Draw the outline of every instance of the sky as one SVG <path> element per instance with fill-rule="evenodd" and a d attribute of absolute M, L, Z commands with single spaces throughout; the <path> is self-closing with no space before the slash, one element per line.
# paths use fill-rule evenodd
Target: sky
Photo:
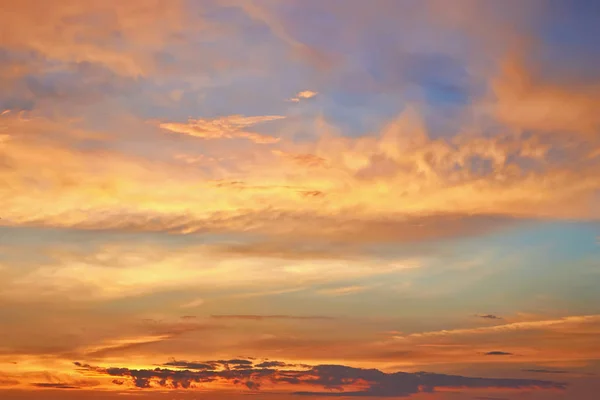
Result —
<path fill-rule="evenodd" d="M 0 398 L 8 400 L 121 399 L 130 397 L 149 400 L 244 399 L 406 398 L 413 400 L 594 400 L 600 391 L 600 51 L 600 2 L 593 0 L 0 0 Z"/>

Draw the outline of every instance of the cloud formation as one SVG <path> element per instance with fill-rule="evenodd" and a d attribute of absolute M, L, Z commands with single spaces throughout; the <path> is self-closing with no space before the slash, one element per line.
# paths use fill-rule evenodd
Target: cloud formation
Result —
<path fill-rule="evenodd" d="M 326 365 L 308 366 L 302 369 L 281 369 L 286 363 L 263 363 L 253 366 L 251 361 L 242 364 L 243 359 L 226 361 L 198 363 L 173 362 L 166 365 L 175 366 L 183 369 L 158 368 L 146 370 L 140 370 L 125 368 L 104 368 L 76 363 L 82 369 L 114 377 L 124 377 L 130 380 L 135 387 L 142 388 L 162 387 L 191 389 L 199 385 L 219 382 L 231 385 L 242 385 L 252 390 L 257 390 L 265 387 L 274 388 L 281 386 L 297 395 L 356 396 L 402 397 L 423 392 L 430 393 L 440 389 L 462 388 L 467 389 L 495 388 L 500 389 L 548 389 L 563 390 L 566 386 L 558 382 L 522 379 L 471 378 L 467 377 L 420 372 L 416 373 L 385 373 L 375 369 L 364 369 L 338 365 Z M 229 368 L 229 364 L 247 365 L 248 368 Z M 320 391 L 308 391 L 304 388 L 315 388 Z"/>

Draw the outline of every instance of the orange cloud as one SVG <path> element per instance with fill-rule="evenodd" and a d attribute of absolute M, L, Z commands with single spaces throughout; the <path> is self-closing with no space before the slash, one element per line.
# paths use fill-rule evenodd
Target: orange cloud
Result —
<path fill-rule="evenodd" d="M 262 122 L 277 120 L 279 116 L 251 117 L 234 116 L 211 120 L 199 120 L 186 124 L 166 123 L 161 126 L 172 132 L 211 138 L 222 137 L 247 137 L 260 142 L 270 142 L 276 149 L 231 149 L 228 161 L 222 161 L 208 154 L 203 169 L 195 168 L 196 163 L 167 162 L 106 150 L 80 150 L 76 146 L 81 141 L 100 134 L 76 129 L 74 121 L 54 121 L 33 115 L 28 121 L 11 112 L 0 117 L 0 125 L 4 127 L 0 152 L 3 162 L 0 175 L 6 184 L 0 187 L 3 224 L 178 232 L 254 231 L 273 235 L 322 236 L 338 237 L 353 241 L 368 240 L 358 233 L 368 231 L 370 240 L 416 240 L 485 231 L 518 218 L 600 218 L 600 209 L 594 206 L 594 193 L 600 186 L 598 170 L 600 159 L 582 159 L 583 155 L 600 148 L 600 143 L 592 137 L 585 138 L 585 146 L 571 146 L 569 137 L 553 136 L 550 145 L 544 138 L 511 133 L 490 137 L 463 133 L 452 139 L 429 139 L 415 111 L 407 111 L 385 126 L 379 136 L 354 138 L 342 137 L 325 130 L 318 142 L 301 144 L 273 142 L 277 138 L 246 132 L 244 128 Z M 547 150 L 549 145 L 566 153 L 562 160 L 554 160 Z M 214 185 L 219 182 L 242 182 L 234 185 Z M 527 169 L 524 165 L 535 162 L 537 169 Z M 286 225 L 277 221 L 285 216 Z"/>
<path fill-rule="evenodd" d="M 559 328 L 571 326 L 578 326 L 579 324 L 600 322 L 600 315 L 588 315 L 584 316 L 572 316 L 559 319 L 534 321 L 516 322 L 492 326 L 465 329 L 447 330 L 418 333 L 411 335 L 412 337 L 435 336 L 462 335 L 482 334 L 509 331 L 527 330 Z"/>
<path fill-rule="evenodd" d="M 161 128 L 172 132 L 184 134 L 205 139 L 238 138 L 245 138 L 259 144 L 264 144 L 277 143 L 279 138 L 252 132 L 244 131 L 244 128 L 257 124 L 286 118 L 283 116 L 263 116 L 247 117 L 239 115 L 234 115 L 221 118 L 189 120 L 186 124 L 178 123 L 164 123 L 158 124 Z"/>
<path fill-rule="evenodd" d="M 532 130 L 540 132 L 562 134 L 572 132 L 595 136 L 600 128 L 600 116 L 597 112 L 597 106 L 600 102 L 600 83 L 594 82 L 585 85 L 573 86 L 561 85 L 542 81 L 524 66 L 523 57 L 519 54 L 511 54 L 503 63 L 500 76 L 493 80 L 492 88 L 496 97 L 493 107 L 496 116 L 502 123 L 520 130 Z"/>
<path fill-rule="evenodd" d="M 312 91 L 308 90 L 306 90 L 298 93 L 293 97 L 289 99 L 289 101 L 294 102 L 299 102 L 304 99 L 309 99 L 314 97 L 319 93 L 317 92 Z"/>
<path fill-rule="evenodd" d="M 37 51 L 49 58 L 69 62 L 90 62 L 103 64 L 119 73 L 130 75 L 144 75 L 154 70 L 153 51 L 161 50 L 170 36 L 180 31 L 184 15 L 182 5 L 179 0 L 170 1 L 156 0 L 145 1 L 135 0 L 124 2 L 117 1 L 85 2 L 66 0 L 41 4 L 35 0 L 14 1 L 2 0 L 0 6 L 4 11 L 0 17 L 0 34 L 3 46 L 8 49 Z M 157 25 L 156 20 L 162 21 Z"/>
<path fill-rule="evenodd" d="M 309 167 L 326 167 L 327 163 L 326 159 L 317 156 L 313 154 L 298 154 L 290 153 L 278 150 L 274 150 L 273 153 L 281 157 L 286 160 L 302 165 Z"/>

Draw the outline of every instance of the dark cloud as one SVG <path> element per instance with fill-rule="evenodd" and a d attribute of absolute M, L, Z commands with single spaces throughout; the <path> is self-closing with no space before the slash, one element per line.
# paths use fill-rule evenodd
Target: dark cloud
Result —
<path fill-rule="evenodd" d="M 218 366 L 218 364 L 214 362 L 198 362 L 176 361 L 170 361 L 172 362 L 165 363 L 164 366 L 171 367 L 181 368 L 193 370 L 215 370 Z"/>
<path fill-rule="evenodd" d="M 499 351 L 491 351 L 486 353 L 483 355 L 490 356 L 508 356 L 513 355 L 515 354 L 507 352 Z"/>
<path fill-rule="evenodd" d="M 47 388 L 66 389 L 78 389 L 81 387 L 68 384 L 60 383 L 34 383 L 30 385 L 41 388 Z"/>
<path fill-rule="evenodd" d="M 504 318 L 491 314 L 485 314 L 481 315 L 477 315 L 477 317 L 484 319 L 497 320 L 501 320 Z"/>
<path fill-rule="evenodd" d="M 323 316 L 304 316 L 282 315 L 211 315 L 211 318 L 218 319 L 227 319 L 250 320 L 254 321 L 269 320 L 327 320 L 333 320 L 333 317 Z"/>
<path fill-rule="evenodd" d="M 260 383 L 255 382 L 251 381 L 249 381 L 245 382 L 245 384 L 249 389 L 254 390 L 258 390 L 260 387 Z"/>
<path fill-rule="evenodd" d="M 394 397 L 407 396 L 421 392 L 431 392 L 443 388 L 454 388 L 545 389 L 565 389 L 566 385 L 558 382 L 523 379 L 472 378 L 468 377 L 421 372 L 415 373 L 385 373 L 376 369 L 364 369 L 338 365 L 328 365 L 308 366 L 306 370 L 294 369 L 288 364 L 278 361 L 267 361 L 254 365 L 250 360 L 228 360 L 197 362 L 173 361 L 164 365 L 187 369 L 178 369 L 160 368 L 139 370 L 126 368 L 105 368 L 76 363 L 80 367 L 98 374 L 129 379 L 137 388 L 192 388 L 199 384 L 217 381 L 245 387 L 252 390 L 258 390 L 263 382 L 274 384 L 301 385 L 315 387 L 316 391 L 297 391 L 295 395 L 350 396 L 369 396 Z M 366 388 L 359 391 L 346 391 L 359 385 Z M 242 369 L 228 368 L 229 365 L 244 366 Z M 205 366 L 215 366 L 209 370 Z"/>
<path fill-rule="evenodd" d="M 255 367 L 260 368 L 269 368 L 280 367 L 293 366 L 284 362 L 276 361 L 266 361 L 255 365 Z"/>
<path fill-rule="evenodd" d="M 234 359 L 230 360 L 222 361 L 224 360 L 217 361 L 223 364 L 228 364 L 247 365 L 252 365 L 253 363 L 252 361 L 243 359 Z"/>
<path fill-rule="evenodd" d="M 368 370 L 339 366 L 317 366 L 318 384 L 322 384 L 325 389 L 342 389 L 347 385 L 364 381 L 369 382 L 370 388 L 360 391 L 345 392 L 341 390 L 337 392 L 296 392 L 301 395 L 352 396 L 367 396 L 394 397 L 407 396 L 421 392 L 433 392 L 438 388 L 488 388 L 511 389 L 534 388 L 553 388 L 560 389 L 565 388 L 563 384 L 553 382 L 517 379 L 476 378 L 420 372 L 416 373 L 407 373 L 399 372 L 387 374 L 377 370 Z"/>
<path fill-rule="evenodd" d="M 30 383 L 30 386 L 39 388 L 56 389 L 88 389 L 96 387 L 101 383 L 94 379 L 71 379 L 65 380 L 48 372 L 43 374 L 45 382 L 38 382 Z M 78 363 L 73 363 L 79 367 L 77 371 L 84 374 L 93 369 L 90 365 Z"/>
<path fill-rule="evenodd" d="M 219 360 L 199 362 L 195 362 L 179 361 L 175 360 L 164 364 L 165 367 L 174 367 L 182 369 L 196 370 L 200 371 L 204 370 L 211 371 L 222 369 L 228 370 L 232 368 L 238 370 L 253 368 L 253 361 L 245 359 L 232 359 L 230 360 Z"/>

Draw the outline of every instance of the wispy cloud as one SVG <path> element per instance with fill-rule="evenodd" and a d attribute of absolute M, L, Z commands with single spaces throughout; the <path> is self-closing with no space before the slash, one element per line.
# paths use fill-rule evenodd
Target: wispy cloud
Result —
<path fill-rule="evenodd" d="M 600 321 L 600 315 L 587 315 L 583 316 L 570 316 L 558 319 L 532 321 L 516 322 L 492 326 L 474 328 L 447 330 L 435 331 L 411 334 L 412 337 L 442 336 L 459 335 L 473 335 L 490 333 L 495 332 L 507 332 L 523 330 L 548 329 L 558 328 L 571 325 L 575 326 L 586 323 L 592 323 Z"/>
<path fill-rule="evenodd" d="M 522 371 L 527 372 L 537 373 L 548 374 L 565 374 L 569 373 L 569 371 L 561 370 L 540 369 L 525 369 Z"/>
<path fill-rule="evenodd" d="M 215 319 L 228 320 L 245 320 L 252 321 L 275 320 L 333 320 L 333 317 L 323 316 L 308 316 L 286 315 L 211 315 L 211 318 Z"/>
<path fill-rule="evenodd" d="M 205 302 L 205 300 L 201 298 L 197 298 L 181 305 L 179 306 L 182 308 L 195 308 L 200 306 L 204 304 Z"/>
<path fill-rule="evenodd" d="M 318 293 L 328 296 L 342 296 L 362 292 L 369 288 L 365 286 L 358 286 L 347 286 L 332 288 L 318 290 Z"/>
<path fill-rule="evenodd" d="M 190 119 L 185 123 L 177 123 L 173 122 L 167 123 L 159 123 L 159 127 L 166 130 L 174 133 L 178 133 L 204 139 L 224 139 L 243 138 L 261 144 L 269 144 L 278 142 L 279 138 L 245 130 L 245 128 L 261 123 L 273 121 L 285 118 L 284 116 L 260 116 L 248 117 L 240 115 L 234 115 L 219 118 L 207 119 Z"/>

